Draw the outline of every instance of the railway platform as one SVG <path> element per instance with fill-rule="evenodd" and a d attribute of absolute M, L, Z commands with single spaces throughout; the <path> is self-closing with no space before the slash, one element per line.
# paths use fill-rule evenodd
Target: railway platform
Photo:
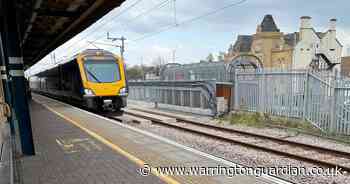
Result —
<path fill-rule="evenodd" d="M 281 183 L 265 177 L 258 177 L 239 175 L 229 177 L 225 175 L 215 176 L 191 175 L 159 175 L 159 168 L 183 166 L 192 167 L 205 167 L 230 166 L 230 162 L 178 144 L 172 141 L 118 122 L 77 108 L 40 95 L 33 95 L 33 99 L 30 103 L 31 114 L 36 155 L 19 158 L 19 170 L 20 179 L 24 184 L 57 183 L 71 184 L 86 183 L 109 183 L 113 184 L 126 183 L 136 184 L 141 183 L 196 183 L 200 184 L 211 183 L 249 184 L 258 183 Z"/>

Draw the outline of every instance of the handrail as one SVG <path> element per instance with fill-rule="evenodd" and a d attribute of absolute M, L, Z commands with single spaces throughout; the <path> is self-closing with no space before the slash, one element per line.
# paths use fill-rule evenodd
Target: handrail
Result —
<path fill-rule="evenodd" d="M 207 80 L 203 81 L 149 81 L 129 82 L 130 89 L 129 94 L 130 99 L 134 98 L 139 100 L 144 93 L 145 95 L 145 91 L 153 89 L 163 90 L 165 93 L 161 93 L 163 96 L 158 99 L 160 97 L 155 97 L 155 99 L 146 98 L 142 101 L 149 101 L 159 103 L 159 100 L 167 97 L 170 102 L 175 100 L 168 98 L 169 96 L 165 94 L 168 90 L 174 90 L 181 91 L 182 94 L 186 92 L 193 92 L 195 91 L 200 92 L 203 98 L 202 102 L 206 104 L 205 108 L 201 107 L 195 107 L 191 105 L 191 100 L 192 96 L 189 97 L 189 99 L 181 96 L 179 101 L 183 102 L 181 107 L 198 108 L 204 110 L 210 110 L 211 112 L 210 114 L 215 116 L 217 113 L 216 90 L 216 86 L 215 81 Z M 136 93 L 137 88 L 143 90 L 142 94 Z M 169 105 L 177 106 L 174 104 L 165 102 Z M 190 104 L 186 106 L 184 104 Z"/>

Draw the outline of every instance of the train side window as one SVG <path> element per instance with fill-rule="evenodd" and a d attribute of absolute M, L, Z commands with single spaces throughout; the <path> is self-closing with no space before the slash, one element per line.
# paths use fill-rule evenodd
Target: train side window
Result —
<path fill-rule="evenodd" d="M 62 73 L 63 71 L 62 80 L 61 82 L 63 83 L 60 85 L 62 85 L 62 89 L 65 91 L 69 91 L 73 90 L 71 88 L 72 84 L 71 86 L 71 70 L 70 63 L 69 63 L 62 65 Z"/>
<path fill-rule="evenodd" d="M 73 90 L 75 94 L 80 94 L 84 91 L 82 89 L 81 91 L 82 84 L 80 72 L 79 67 L 79 66 L 75 61 L 72 72 L 73 82 Z"/>

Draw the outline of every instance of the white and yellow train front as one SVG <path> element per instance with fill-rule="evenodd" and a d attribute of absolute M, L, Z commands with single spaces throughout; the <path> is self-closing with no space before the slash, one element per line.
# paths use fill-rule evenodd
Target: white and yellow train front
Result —
<path fill-rule="evenodd" d="M 32 77 L 30 81 L 31 90 L 37 92 L 77 104 L 91 109 L 98 110 L 109 108 L 119 109 L 126 106 L 127 102 L 127 85 L 125 71 L 125 66 L 123 60 L 110 52 L 103 50 L 92 49 L 90 50 L 86 50 L 78 54 L 54 67 L 39 73 Z"/>
<path fill-rule="evenodd" d="M 124 63 L 121 58 L 117 56 L 107 52 L 102 52 L 98 50 L 94 50 L 90 51 L 84 52 L 77 57 L 77 61 L 79 66 L 82 83 L 84 89 L 84 93 L 83 97 L 86 104 L 89 108 L 112 108 L 119 109 L 126 106 L 127 99 L 127 88 L 125 71 L 125 67 Z"/>

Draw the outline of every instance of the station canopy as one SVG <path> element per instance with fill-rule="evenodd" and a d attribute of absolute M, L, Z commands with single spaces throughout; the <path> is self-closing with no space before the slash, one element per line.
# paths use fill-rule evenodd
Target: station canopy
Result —
<path fill-rule="evenodd" d="M 23 58 L 25 66 L 28 67 L 34 64 L 44 57 L 56 48 L 70 39 L 88 27 L 110 11 L 115 8 L 121 5 L 125 0 L 16 0 L 16 7 L 18 15 L 21 43 L 23 50 Z"/>

